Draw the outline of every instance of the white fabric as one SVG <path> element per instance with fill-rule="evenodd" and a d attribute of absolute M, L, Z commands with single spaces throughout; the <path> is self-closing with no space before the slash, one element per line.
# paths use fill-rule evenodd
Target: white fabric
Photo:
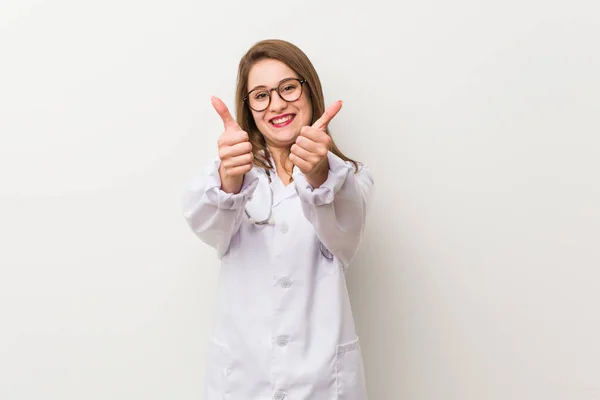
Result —
<path fill-rule="evenodd" d="M 278 177 L 276 171 L 271 171 L 273 198 L 271 214 L 274 224 L 253 225 L 244 210 L 247 206 L 251 215 L 269 215 L 270 202 L 268 198 L 269 183 L 265 171 L 255 167 L 245 176 L 242 190 L 237 194 L 228 194 L 220 190 L 219 161 L 212 163 L 205 174 L 193 184 L 184 199 L 184 215 L 194 233 L 204 242 L 215 248 L 221 261 L 216 316 L 210 342 L 210 352 L 206 371 L 205 400 L 227 399 L 234 400 L 281 399 L 290 400 L 366 400 L 363 360 L 348 296 L 344 272 L 353 260 L 361 241 L 374 179 L 364 164 L 356 174 L 352 165 L 329 152 L 330 169 L 327 181 L 314 190 L 298 168 L 293 170 L 294 183 L 285 186 Z"/>

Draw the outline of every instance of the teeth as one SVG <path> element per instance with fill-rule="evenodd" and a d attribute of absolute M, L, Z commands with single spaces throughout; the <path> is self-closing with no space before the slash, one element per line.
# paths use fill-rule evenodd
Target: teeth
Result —
<path fill-rule="evenodd" d="M 274 124 L 280 124 L 286 122 L 294 117 L 292 116 L 286 116 L 286 117 L 275 119 L 272 120 Z"/>

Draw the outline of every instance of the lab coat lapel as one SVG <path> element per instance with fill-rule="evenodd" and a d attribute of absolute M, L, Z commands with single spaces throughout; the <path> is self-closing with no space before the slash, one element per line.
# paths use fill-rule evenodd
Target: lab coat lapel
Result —
<path fill-rule="evenodd" d="M 273 169 L 269 171 L 272 181 L 271 186 L 273 190 L 273 207 L 275 207 L 284 200 L 291 197 L 297 195 L 294 183 L 293 182 L 285 186 L 279 177 L 275 166 L 276 164 L 271 155 L 270 157 L 271 164 L 273 167 Z"/>
<path fill-rule="evenodd" d="M 273 207 L 275 207 L 284 200 L 293 196 L 297 194 L 295 186 L 292 182 L 285 186 L 279 177 L 275 174 L 272 185 L 274 190 L 274 202 Z"/>

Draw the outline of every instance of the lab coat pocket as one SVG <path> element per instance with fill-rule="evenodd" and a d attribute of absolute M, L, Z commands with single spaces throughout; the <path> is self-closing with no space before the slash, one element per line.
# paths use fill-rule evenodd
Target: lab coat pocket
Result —
<path fill-rule="evenodd" d="M 367 400 L 366 385 L 365 381 L 363 361 L 359 343 L 359 337 L 350 342 L 343 344 L 337 346 L 336 361 L 337 399 L 338 400 Z"/>
<path fill-rule="evenodd" d="M 205 376 L 206 382 L 206 400 L 220 400 L 224 399 L 229 387 L 229 376 L 231 372 L 232 360 L 229 351 L 225 346 L 214 339 L 210 338 L 209 345 L 206 370 Z"/>

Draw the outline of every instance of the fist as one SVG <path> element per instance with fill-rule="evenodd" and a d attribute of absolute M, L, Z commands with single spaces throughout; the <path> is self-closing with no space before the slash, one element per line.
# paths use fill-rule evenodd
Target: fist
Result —
<path fill-rule="evenodd" d="M 225 130 L 218 139 L 218 153 L 221 161 L 219 172 L 223 179 L 239 178 L 252 169 L 253 161 L 252 147 L 247 132 L 243 131 L 231 115 L 226 105 L 219 99 L 214 96 L 211 100 L 214 108 L 220 116 L 223 122 Z"/>
<path fill-rule="evenodd" d="M 332 141 L 331 137 L 327 134 L 326 130 L 329 123 L 341 109 L 342 105 L 340 100 L 328 108 L 322 116 L 311 126 L 304 126 L 301 130 L 299 135 L 291 148 L 290 161 L 299 168 L 301 172 L 308 176 L 318 174 L 323 175 L 329 168 L 327 161 L 327 155 L 330 149 Z"/>

